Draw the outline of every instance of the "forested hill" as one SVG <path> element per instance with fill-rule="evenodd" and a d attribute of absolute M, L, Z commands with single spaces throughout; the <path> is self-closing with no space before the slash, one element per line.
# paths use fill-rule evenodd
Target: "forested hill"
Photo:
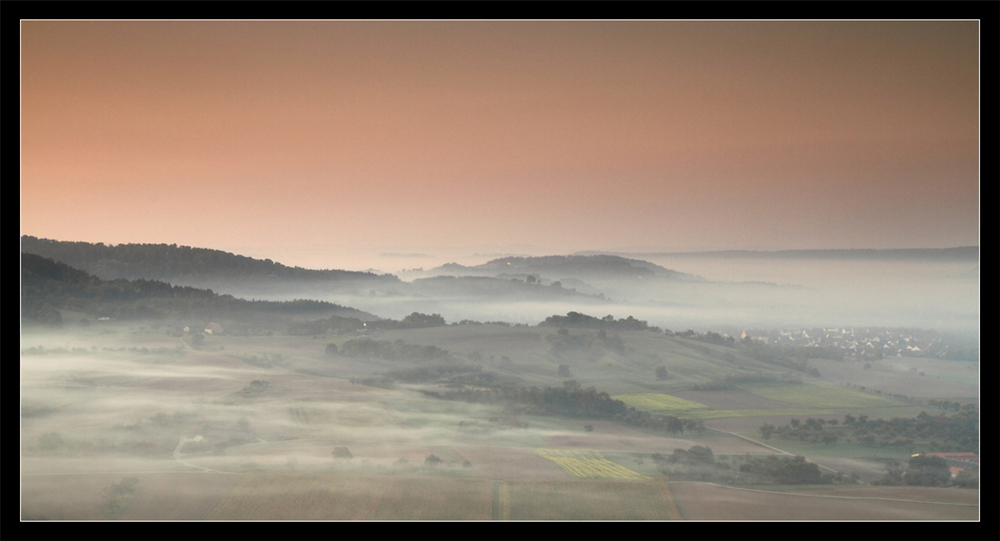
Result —
<path fill-rule="evenodd" d="M 164 244 L 128 244 L 108 245 L 97 243 L 59 241 L 26 236 L 21 236 L 21 252 L 35 254 L 51 258 L 104 279 L 150 279 L 200 287 L 218 287 L 224 283 L 275 285 L 301 283 L 324 283 L 328 284 L 347 283 L 379 284 L 400 281 L 396 276 L 343 270 L 314 270 L 288 266 L 266 259 L 261 260 L 217 250 Z"/>
<path fill-rule="evenodd" d="M 21 294 L 22 316 L 25 320 L 51 324 L 61 322 L 60 310 L 70 310 L 94 316 L 121 319 L 172 319 L 195 318 L 265 322 L 286 325 L 288 320 L 326 318 L 332 315 L 369 321 L 379 318 L 369 313 L 327 302 L 302 300 L 284 302 L 252 301 L 217 294 L 210 290 L 173 285 L 161 281 L 141 279 L 133 280 L 121 279 L 103 280 L 88 273 L 52 259 L 29 253 L 21 253 Z"/>
<path fill-rule="evenodd" d="M 613 279 L 649 279 L 653 278 L 682 281 L 701 281 L 700 277 L 675 271 L 646 261 L 626 258 L 614 255 L 566 255 L 568 256 L 508 257 L 492 260 L 484 264 L 472 267 L 464 267 L 454 264 L 442 266 L 440 270 L 453 272 L 457 271 L 496 275 L 509 274 L 537 274 L 542 276 L 555 278 L 566 277 Z"/>

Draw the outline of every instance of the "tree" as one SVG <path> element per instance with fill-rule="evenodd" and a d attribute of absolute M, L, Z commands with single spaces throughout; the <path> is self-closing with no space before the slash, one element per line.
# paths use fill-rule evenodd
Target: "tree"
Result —
<path fill-rule="evenodd" d="M 431 454 L 426 457 L 425 461 L 425 465 L 434 466 L 443 463 L 443 460 L 433 454 Z"/>
<path fill-rule="evenodd" d="M 325 349 L 325 354 L 328 356 L 334 356 L 339 353 L 339 349 L 335 343 L 328 343 Z"/>
<path fill-rule="evenodd" d="M 567 378 L 571 377 L 570 369 L 568 365 L 563 364 L 559 365 L 557 373 L 561 377 Z"/>
<path fill-rule="evenodd" d="M 948 484 L 951 479 L 950 469 L 946 461 L 942 457 L 936 456 L 918 455 L 910 458 L 907 470 L 903 476 L 905 484 L 915 486 L 940 486 Z"/>
<path fill-rule="evenodd" d="M 876 481 L 872 484 L 881 485 L 895 486 L 903 484 L 903 475 L 904 471 L 902 466 L 897 459 L 889 459 L 886 464 L 886 474 L 881 478 Z"/>
<path fill-rule="evenodd" d="M 655 370 L 655 374 L 658 380 L 663 380 L 668 379 L 669 375 L 667 369 L 663 366 L 658 366 Z"/>
<path fill-rule="evenodd" d="M 759 431 L 766 442 L 774 433 L 776 429 L 776 426 L 766 423 L 759 428 Z"/>
<path fill-rule="evenodd" d="M 346 446 L 339 446 L 334 449 L 333 454 L 334 458 L 349 459 L 353 458 L 352 454 Z"/>

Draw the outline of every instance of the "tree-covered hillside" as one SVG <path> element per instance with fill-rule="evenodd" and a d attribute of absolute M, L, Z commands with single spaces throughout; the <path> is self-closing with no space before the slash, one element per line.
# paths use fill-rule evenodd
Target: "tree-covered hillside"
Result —
<path fill-rule="evenodd" d="M 252 301 L 217 294 L 210 290 L 174 285 L 161 281 L 144 279 L 130 280 L 123 279 L 105 280 L 52 259 L 29 253 L 21 253 L 21 294 L 22 316 L 25 320 L 51 324 L 61 322 L 59 310 L 71 310 L 96 316 L 120 319 L 158 319 L 194 317 L 227 318 L 237 320 L 254 319 L 258 320 L 294 318 L 324 318 L 332 315 L 370 320 L 378 319 L 372 314 L 327 302 L 304 300 L 286 302 Z"/>
<path fill-rule="evenodd" d="M 701 281 L 699 277 L 679 272 L 645 261 L 610 255 L 569 255 L 565 256 L 520 257 L 506 257 L 492 260 L 482 265 L 468 267 L 456 264 L 447 264 L 435 270 L 448 273 L 483 274 L 498 276 L 509 274 L 536 274 L 549 278 L 560 278 L 573 277 L 587 279 L 609 279 L 624 280 L 653 278 L 682 281 Z"/>
<path fill-rule="evenodd" d="M 266 259 L 261 260 L 217 250 L 164 244 L 129 244 L 107 245 L 101 243 L 71 242 L 42 239 L 26 235 L 21 237 L 21 252 L 35 254 L 54 259 L 103 279 L 142 279 L 161 280 L 176 284 L 210 287 L 215 283 L 234 282 L 277 285 L 283 283 L 364 283 L 372 285 L 400 281 L 395 276 L 343 270 L 315 270 L 288 266 Z"/>

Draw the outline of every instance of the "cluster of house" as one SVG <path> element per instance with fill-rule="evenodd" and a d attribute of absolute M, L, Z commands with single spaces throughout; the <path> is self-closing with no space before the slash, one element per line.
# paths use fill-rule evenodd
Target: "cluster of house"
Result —
<path fill-rule="evenodd" d="M 747 337 L 777 346 L 834 348 L 850 356 L 863 357 L 880 357 L 899 356 L 948 358 L 950 345 L 946 337 L 940 333 L 932 331 L 880 328 L 816 328 L 812 329 L 782 330 L 760 330 L 744 331 L 741 338 Z"/>

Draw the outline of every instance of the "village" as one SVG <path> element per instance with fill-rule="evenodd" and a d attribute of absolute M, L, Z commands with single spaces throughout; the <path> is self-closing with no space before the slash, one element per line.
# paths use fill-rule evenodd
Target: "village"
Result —
<path fill-rule="evenodd" d="M 837 350 L 846 356 L 861 359 L 879 359 L 887 357 L 924 357 L 953 360 L 978 361 L 978 345 L 968 343 L 937 331 L 872 327 L 859 328 L 849 327 L 830 328 L 750 330 L 743 331 L 741 339 L 759 340 L 773 346 L 820 348 Z"/>

